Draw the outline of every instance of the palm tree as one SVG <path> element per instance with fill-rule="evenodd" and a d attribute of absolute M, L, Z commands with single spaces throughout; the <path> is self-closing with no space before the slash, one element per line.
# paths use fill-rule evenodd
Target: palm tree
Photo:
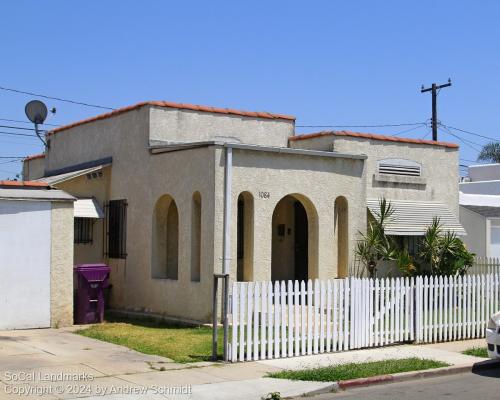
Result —
<path fill-rule="evenodd" d="M 495 163 L 500 163 L 500 142 L 491 142 L 485 145 L 484 145 L 479 155 L 477 160 L 480 161 L 487 161 Z"/>

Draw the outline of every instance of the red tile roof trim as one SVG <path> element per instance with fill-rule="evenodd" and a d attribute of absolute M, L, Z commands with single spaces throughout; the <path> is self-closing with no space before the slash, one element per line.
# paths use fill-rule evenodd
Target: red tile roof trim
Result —
<path fill-rule="evenodd" d="M 4 186 L 11 187 L 20 188 L 24 187 L 31 188 L 49 188 L 49 186 L 47 183 L 38 181 L 16 181 L 4 180 L 0 180 L 0 187 L 6 187 Z"/>
<path fill-rule="evenodd" d="M 276 114 L 265 112 L 258 112 L 242 111 L 231 109 L 189 104 L 178 103 L 163 101 L 148 101 L 125 107 L 103 114 L 76 122 L 71 124 L 59 127 L 52 130 L 46 134 L 49 136 L 58 132 L 91 122 L 106 119 L 133 110 L 138 109 L 146 105 L 177 109 L 197 111 L 212 113 L 234 115 L 257 118 L 285 120 L 295 121 L 295 117 L 281 114 Z"/>
<path fill-rule="evenodd" d="M 324 131 L 315 133 L 299 135 L 295 136 L 289 138 L 290 141 L 294 141 L 311 139 L 324 136 L 343 136 L 361 138 L 366 139 L 386 141 L 402 143 L 417 144 L 429 145 L 445 147 L 450 148 L 460 148 L 457 144 L 448 142 L 444 142 L 427 140 L 406 138 L 391 136 L 381 135 L 377 134 L 353 132 L 349 131 Z"/>
<path fill-rule="evenodd" d="M 29 156 L 28 156 L 23 160 L 26 161 L 30 161 L 36 159 L 45 158 L 45 153 L 40 153 L 42 154 L 37 154 Z"/>

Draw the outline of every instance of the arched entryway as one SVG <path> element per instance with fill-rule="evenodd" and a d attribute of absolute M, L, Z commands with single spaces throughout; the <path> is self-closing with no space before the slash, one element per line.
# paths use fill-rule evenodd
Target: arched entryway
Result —
<path fill-rule="evenodd" d="M 249 192 L 243 192 L 238 196 L 237 211 L 237 281 L 253 281 L 253 263 L 254 211 L 254 200 L 252 194 Z"/>
<path fill-rule="evenodd" d="M 272 215 L 272 246 L 271 277 L 272 281 L 281 280 L 306 280 L 317 276 L 317 216 L 313 205 L 305 196 L 295 194 L 284 196 L 277 204 Z"/>
<path fill-rule="evenodd" d="M 348 276 L 349 272 L 348 260 L 349 256 L 348 223 L 348 203 L 346 197 L 340 196 L 336 198 L 334 205 L 334 225 L 337 250 L 337 275 L 340 279 Z"/>

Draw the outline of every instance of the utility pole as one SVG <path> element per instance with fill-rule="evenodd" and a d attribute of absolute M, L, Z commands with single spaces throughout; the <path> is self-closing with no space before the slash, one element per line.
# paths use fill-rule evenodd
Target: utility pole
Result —
<path fill-rule="evenodd" d="M 432 116 L 431 120 L 432 124 L 432 140 L 437 142 L 437 126 L 438 122 L 437 115 L 437 96 L 438 90 L 452 85 L 451 80 L 452 79 L 448 79 L 448 83 L 440 85 L 434 83 L 428 88 L 424 88 L 423 84 L 421 88 L 421 93 L 432 91 Z"/>

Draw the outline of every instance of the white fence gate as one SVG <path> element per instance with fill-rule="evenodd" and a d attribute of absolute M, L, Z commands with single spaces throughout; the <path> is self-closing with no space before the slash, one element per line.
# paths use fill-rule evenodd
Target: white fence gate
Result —
<path fill-rule="evenodd" d="M 274 282 L 239 282 L 233 283 L 230 308 L 231 340 L 229 344 L 229 360 L 234 361 L 256 360 L 306 355 L 385 345 L 404 341 L 430 342 L 482 337 L 488 320 L 492 312 L 498 309 L 500 297 L 500 274 L 458 277 L 429 277 L 376 279 L 354 278 L 329 280 Z"/>

